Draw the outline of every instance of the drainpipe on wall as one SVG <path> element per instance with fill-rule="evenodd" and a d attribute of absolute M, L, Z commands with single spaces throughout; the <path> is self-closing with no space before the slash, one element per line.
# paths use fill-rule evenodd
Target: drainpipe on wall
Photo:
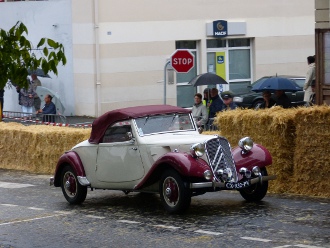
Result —
<path fill-rule="evenodd" d="M 95 64 L 96 84 L 96 100 L 95 102 L 97 103 L 96 108 L 96 115 L 98 118 L 101 114 L 101 98 L 100 94 L 101 90 L 100 71 L 100 67 L 99 44 L 99 18 L 99 2 L 98 0 L 94 0 L 94 26 L 95 46 Z"/>

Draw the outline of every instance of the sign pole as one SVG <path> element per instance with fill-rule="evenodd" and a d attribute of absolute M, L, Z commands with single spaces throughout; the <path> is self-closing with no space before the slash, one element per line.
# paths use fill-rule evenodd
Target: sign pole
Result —
<path fill-rule="evenodd" d="M 167 73 L 167 66 L 171 63 L 170 59 L 169 61 L 167 61 L 164 67 L 164 105 L 166 105 L 166 82 L 167 78 L 166 80 L 167 76 L 166 77 Z"/>

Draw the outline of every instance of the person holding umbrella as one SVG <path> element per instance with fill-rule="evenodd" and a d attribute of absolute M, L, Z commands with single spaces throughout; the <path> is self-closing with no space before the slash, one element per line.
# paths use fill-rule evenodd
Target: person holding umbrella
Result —
<path fill-rule="evenodd" d="M 206 107 L 209 113 L 209 109 L 208 107 L 211 102 L 212 102 L 211 97 L 211 89 L 209 88 L 205 88 L 207 89 L 204 89 L 203 94 L 204 96 L 203 101 L 203 105 L 206 106 Z"/>
<path fill-rule="evenodd" d="M 292 106 L 291 103 L 290 99 L 286 95 L 284 90 L 275 90 L 276 102 L 276 106 L 280 106 L 284 108 L 290 108 Z"/>
<path fill-rule="evenodd" d="M 32 81 L 31 79 L 32 86 L 34 90 L 35 92 L 37 88 L 37 87 L 42 85 L 40 81 L 35 73 L 34 72 L 31 76 Z M 36 94 L 34 97 L 34 105 L 35 111 L 39 110 L 41 106 L 41 101 L 40 97 Z"/>
<path fill-rule="evenodd" d="M 263 94 L 262 92 L 264 102 L 260 104 L 258 108 L 262 109 L 274 107 L 272 106 L 276 105 L 276 101 L 272 98 L 271 97 L 271 92 L 269 91 L 263 91 Z"/>
<path fill-rule="evenodd" d="M 54 103 L 53 104 L 52 99 L 53 98 L 51 95 L 47 94 L 44 99 L 45 103 L 45 104 L 42 109 L 37 110 L 36 113 L 37 114 L 41 113 L 42 115 L 43 113 L 43 122 L 55 122 L 54 120 L 54 116 L 50 116 L 56 114 L 56 107 Z"/>
<path fill-rule="evenodd" d="M 212 88 L 211 91 L 211 103 L 209 103 L 209 119 L 208 123 L 209 129 L 213 129 L 215 128 L 213 125 L 214 119 L 216 115 L 216 113 L 221 111 L 222 110 L 223 102 L 219 96 L 217 88 Z"/>
<path fill-rule="evenodd" d="M 218 93 L 218 89 L 216 88 L 212 88 L 211 91 L 211 103 L 209 103 L 210 118 L 214 118 L 215 117 L 217 112 L 221 111 L 223 105 L 223 101 L 220 98 Z"/>

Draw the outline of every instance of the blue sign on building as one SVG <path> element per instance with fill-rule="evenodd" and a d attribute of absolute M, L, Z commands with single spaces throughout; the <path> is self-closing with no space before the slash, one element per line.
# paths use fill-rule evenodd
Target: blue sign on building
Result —
<path fill-rule="evenodd" d="M 217 63 L 219 64 L 223 64 L 224 62 L 224 56 L 217 56 Z"/>
<path fill-rule="evenodd" d="M 227 26 L 227 21 L 223 20 L 216 20 L 218 21 L 213 21 L 213 36 L 216 37 L 223 37 L 227 36 L 228 30 L 227 31 L 228 24 Z"/>

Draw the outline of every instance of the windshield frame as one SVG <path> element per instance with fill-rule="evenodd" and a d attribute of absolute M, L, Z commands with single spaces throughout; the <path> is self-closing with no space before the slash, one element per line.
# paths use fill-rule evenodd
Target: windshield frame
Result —
<path fill-rule="evenodd" d="M 138 135 L 141 137 L 158 134 L 173 133 L 181 133 L 195 131 L 197 130 L 197 127 L 193 118 L 192 117 L 191 113 L 173 113 L 171 114 L 164 114 L 141 117 L 133 119 L 133 122 L 136 129 Z M 146 132 L 146 130 L 143 130 L 141 126 L 142 124 L 145 125 L 149 123 L 151 125 L 150 121 L 155 121 L 158 119 L 165 118 L 163 117 L 167 117 L 169 119 L 169 123 L 168 127 L 163 129 L 154 131 Z M 176 128 L 172 130 L 169 129 L 175 125 L 173 124 L 178 124 L 177 119 L 178 118 L 188 118 L 185 120 L 189 120 L 189 123 L 185 123 L 184 125 L 191 125 L 186 129 L 180 129 Z M 160 124 L 163 120 L 157 120 Z M 158 126 L 159 128 L 162 126 Z M 179 125 L 181 125 L 180 122 Z"/>

